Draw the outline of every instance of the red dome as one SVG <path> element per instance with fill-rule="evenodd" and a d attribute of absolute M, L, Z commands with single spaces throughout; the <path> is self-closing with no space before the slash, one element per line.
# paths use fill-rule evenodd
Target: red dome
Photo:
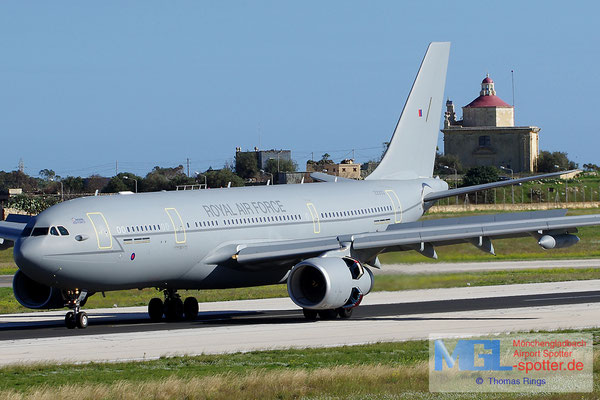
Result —
<path fill-rule="evenodd" d="M 480 96 L 466 106 L 467 108 L 472 107 L 478 108 L 481 107 L 513 107 L 506 103 L 497 96 L 495 95 L 487 95 L 485 96 Z"/>
<path fill-rule="evenodd" d="M 493 81 L 489 76 L 485 76 L 487 77 L 481 82 L 484 83 L 493 83 Z"/>

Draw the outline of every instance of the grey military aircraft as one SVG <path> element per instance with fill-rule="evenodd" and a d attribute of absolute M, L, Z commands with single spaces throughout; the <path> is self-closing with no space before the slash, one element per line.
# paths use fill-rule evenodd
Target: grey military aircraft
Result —
<path fill-rule="evenodd" d="M 87 328 L 88 316 L 81 308 L 92 294 L 116 290 L 153 287 L 163 291 L 163 298 L 153 298 L 147 307 L 152 321 L 190 319 L 198 317 L 198 301 L 193 297 L 182 299 L 177 290 L 227 288 L 287 283 L 289 296 L 302 309 L 307 319 L 348 318 L 372 288 L 374 280 L 370 268 L 379 268 L 378 255 L 384 252 L 413 250 L 436 259 L 435 246 L 468 242 L 485 252 L 495 254 L 491 238 L 532 237 L 546 250 L 576 244 L 579 239 L 574 234 L 578 226 L 600 224 L 600 215 L 565 216 L 566 210 L 558 210 L 457 218 L 418 222 L 419 218 L 439 199 L 556 175 L 550 174 L 454 189 L 432 174 L 449 54 L 450 43 L 430 43 L 383 159 L 374 172 L 362 182 L 316 173 L 313 177 L 321 183 L 166 192 L 84 197 L 60 203 L 25 221 L 12 218 L 0 223 L 0 233 L 5 246 L 14 244 L 14 259 L 19 268 L 13 279 L 14 296 L 23 306 L 34 309 L 69 308 L 64 321 L 68 328 Z"/>

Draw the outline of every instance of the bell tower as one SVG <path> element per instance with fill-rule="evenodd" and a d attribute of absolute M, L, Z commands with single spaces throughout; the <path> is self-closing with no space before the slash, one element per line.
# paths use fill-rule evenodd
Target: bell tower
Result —
<path fill-rule="evenodd" d="M 489 77 L 489 74 L 486 74 L 486 78 L 484 78 L 481 85 L 482 87 L 480 92 L 480 96 L 494 96 L 497 94 L 496 93 L 493 80 Z"/>

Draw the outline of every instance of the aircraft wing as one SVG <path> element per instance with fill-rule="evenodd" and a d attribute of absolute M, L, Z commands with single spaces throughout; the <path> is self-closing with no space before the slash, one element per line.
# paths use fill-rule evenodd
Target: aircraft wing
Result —
<path fill-rule="evenodd" d="M 331 237 L 299 241 L 286 241 L 264 242 L 238 246 L 236 250 L 230 253 L 227 258 L 236 260 L 240 264 L 254 264 L 278 260 L 314 257 L 328 251 L 339 250 L 350 243 L 352 252 L 358 255 L 363 254 L 363 259 L 373 259 L 378 253 L 393 251 L 415 250 L 429 257 L 438 258 L 433 247 L 461 243 L 471 243 L 483 251 L 494 254 L 492 239 L 533 236 L 543 248 L 559 247 L 576 243 L 579 238 L 568 234 L 576 232 L 579 226 L 600 225 L 600 214 L 573 216 L 566 216 L 567 209 L 538 211 L 451 218 L 390 225 L 386 231 L 356 234 L 348 237 Z"/>
<path fill-rule="evenodd" d="M 8 240 L 14 242 L 20 236 L 22 231 L 25 227 L 27 223 L 4 221 L 0 221 L 0 239 Z"/>

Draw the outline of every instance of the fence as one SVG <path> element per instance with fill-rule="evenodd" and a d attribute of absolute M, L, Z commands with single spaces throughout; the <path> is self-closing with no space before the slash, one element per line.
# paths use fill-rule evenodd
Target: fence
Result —
<path fill-rule="evenodd" d="M 595 202 L 600 202 L 600 185 L 579 184 L 567 183 L 565 184 L 545 185 L 522 187 L 524 186 L 517 186 L 498 188 L 474 193 L 467 195 L 456 196 L 440 200 L 436 205 L 441 206 L 457 205 L 500 204 L 533 204 L 531 203 L 561 204 Z"/>

